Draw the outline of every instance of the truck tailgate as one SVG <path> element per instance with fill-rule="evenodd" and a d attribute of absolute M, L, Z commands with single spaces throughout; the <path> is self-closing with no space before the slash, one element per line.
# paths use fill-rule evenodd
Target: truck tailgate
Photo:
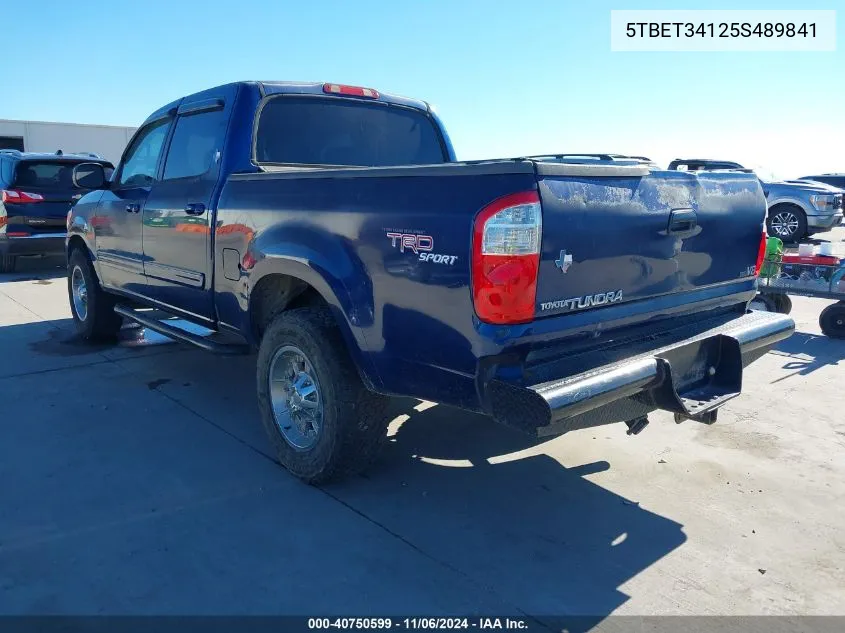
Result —
<path fill-rule="evenodd" d="M 538 177 L 543 213 L 543 237 L 537 289 L 537 318 L 600 308 L 606 305 L 645 300 L 669 293 L 678 293 L 754 276 L 766 207 L 760 183 L 753 174 L 733 173 L 692 174 L 680 172 L 653 172 L 638 177 L 629 175 L 594 177 L 544 174 L 539 164 Z"/>

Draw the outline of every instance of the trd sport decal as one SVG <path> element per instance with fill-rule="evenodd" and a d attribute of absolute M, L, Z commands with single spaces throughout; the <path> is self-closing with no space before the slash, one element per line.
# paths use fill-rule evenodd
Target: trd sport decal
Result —
<path fill-rule="evenodd" d="M 401 253 L 407 250 L 413 251 L 416 255 L 419 251 L 433 251 L 433 237 L 426 235 L 392 232 L 387 232 L 386 236 L 391 239 L 393 248 L 398 247 Z"/>
<path fill-rule="evenodd" d="M 391 241 L 392 248 L 397 248 L 401 253 L 412 252 L 418 256 L 419 261 L 436 263 L 448 265 L 453 265 L 458 258 L 457 256 L 433 253 L 434 245 L 433 236 L 422 234 L 388 230 L 385 234 Z"/>

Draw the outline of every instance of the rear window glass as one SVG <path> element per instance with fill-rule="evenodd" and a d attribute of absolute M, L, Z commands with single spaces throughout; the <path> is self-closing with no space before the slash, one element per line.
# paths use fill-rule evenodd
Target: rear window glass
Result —
<path fill-rule="evenodd" d="M 47 161 L 43 162 L 31 161 L 24 161 L 18 164 L 14 186 L 22 188 L 39 189 L 75 189 L 72 180 L 72 173 L 75 166 L 87 161 Z M 104 164 L 107 179 L 111 176 L 114 168 L 110 165 Z"/>
<path fill-rule="evenodd" d="M 408 108 L 330 99 L 278 97 L 269 100 L 261 111 L 256 138 L 256 161 L 262 163 L 368 166 L 386 166 L 445 163 L 444 152 L 434 122 L 425 113 Z"/>

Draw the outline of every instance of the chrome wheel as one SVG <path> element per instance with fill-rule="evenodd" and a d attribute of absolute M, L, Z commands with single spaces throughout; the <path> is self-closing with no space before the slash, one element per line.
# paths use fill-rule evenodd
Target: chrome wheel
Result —
<path fill-rule="evenodd" d="M 799 226 L 799 219 L 795 213 L 787 211 L 781 211 L 774 215 L 770 221 L 770 227 L 777 237 L 792 237 L 797 233 Z"/>
<path fill-rule="evenodd" d="M 75 312 L 80 321 L 84 321 L 87 317 L 88 307 L 88 292 L 83 272 L 79 266 L 75 266 L 72 272 L 71 279 L 72 300 Z"/>
<path fill-rule="evenodd" d="M 295 346 L 284 346 L 277 350 L 271 361 L 269 375 L 269 390 L 275 423 L 285 440 L 295 449 L 304 451 L 312 448 L 316 443 L 322 426 L 323 408 L 319 384 L 312 365 L 303 352 Z"/>

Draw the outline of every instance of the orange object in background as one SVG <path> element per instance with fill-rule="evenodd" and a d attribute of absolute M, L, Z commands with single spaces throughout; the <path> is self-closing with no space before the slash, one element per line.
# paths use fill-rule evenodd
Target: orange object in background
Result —
<path fill-rule="evenodd" d="M 205 234 L 209 233 L 209 227 L 206 225 L 195 224 L 189 223 L 180 223 L 175 225 L 175 229 L 177 232 L 188 233 L 196 233 Z"/>

